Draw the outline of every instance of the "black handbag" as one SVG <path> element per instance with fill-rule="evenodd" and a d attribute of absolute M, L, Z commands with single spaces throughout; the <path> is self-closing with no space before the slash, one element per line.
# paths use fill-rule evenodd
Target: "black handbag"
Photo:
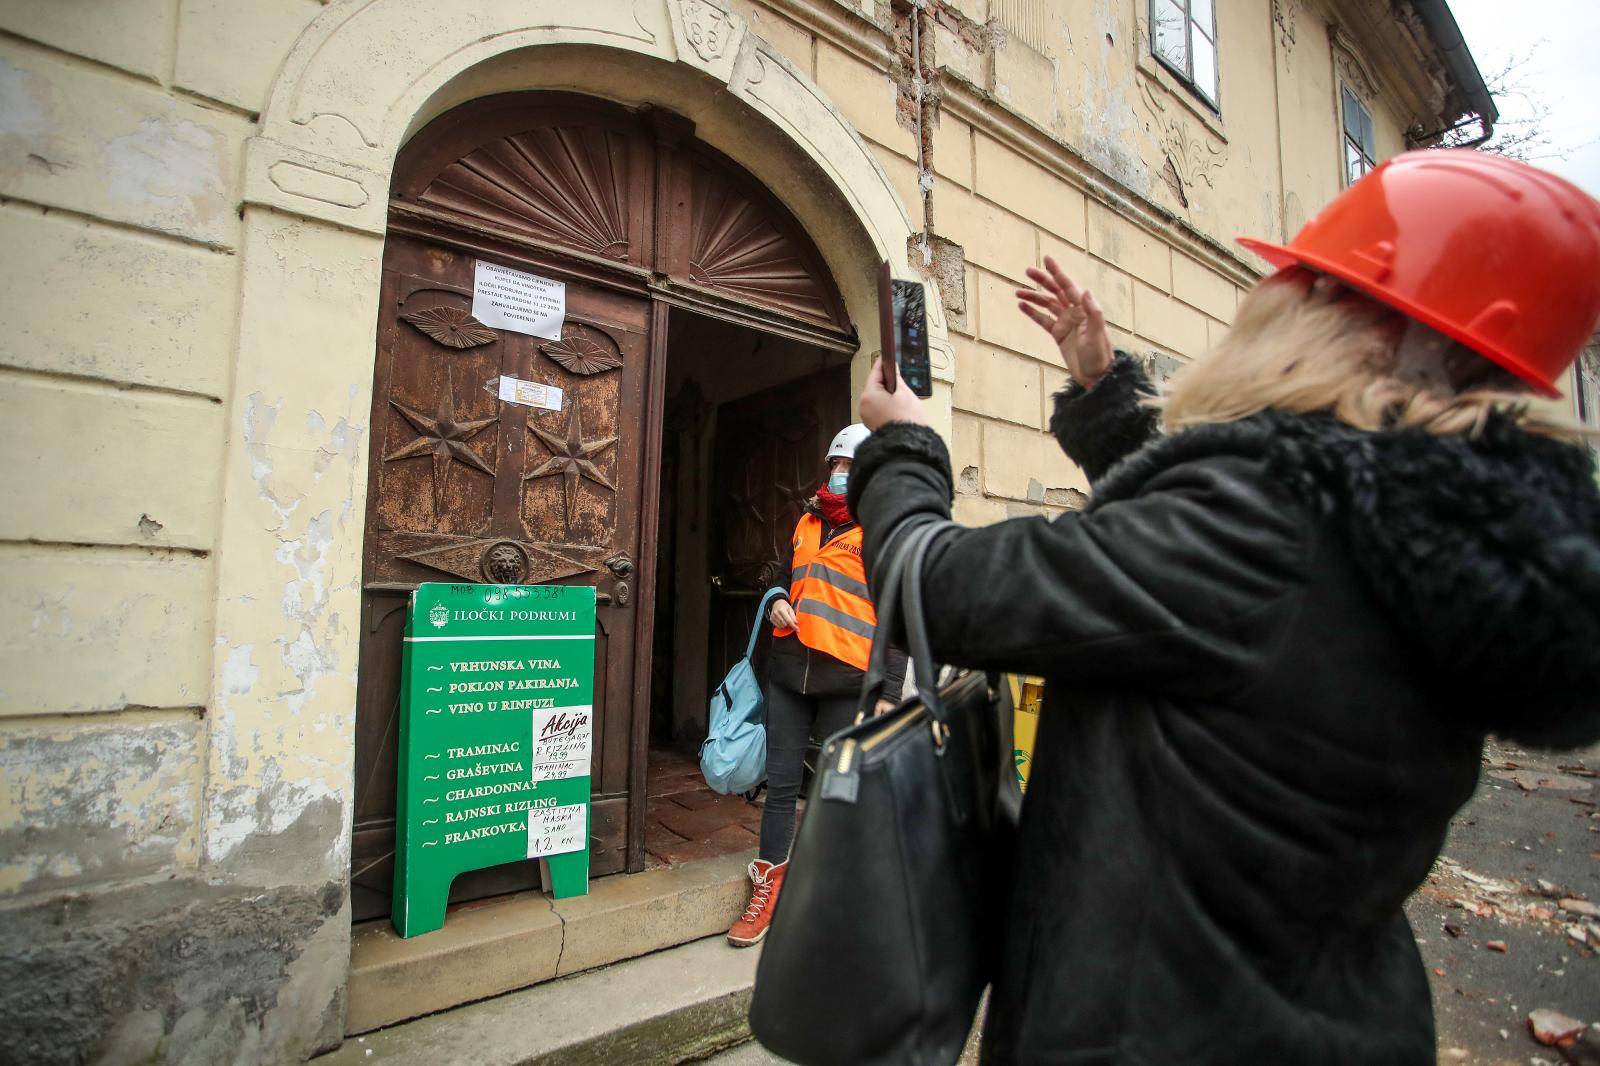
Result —
<path fill-rule="evenodd" d="M 922 610 L 921 568 L 930 542 L 956 524 L 928 522 L 894 536 L 875 606 L 878 623 L 856 724 L 827 738 L 758 967 L 749 1018 L 754 1036 L 772 1052 L 800 1064 L 953 1063 L 958 1059 L 998 956 L 1020 794 L 1012 767 L 1010 716 L 1002 716 L 996 687 L 983 673 L 965 672 L 938 687 Z M 917 695 L 882 717 L 866 718 L 882 692 L 888 647 L 901 623 L 914 666 Z"/>

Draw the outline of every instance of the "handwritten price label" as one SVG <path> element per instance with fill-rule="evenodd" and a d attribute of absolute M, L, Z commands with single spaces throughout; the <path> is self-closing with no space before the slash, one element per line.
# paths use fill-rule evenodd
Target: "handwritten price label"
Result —
<path fill-rule="evenodd" d="M 530 761 L 530 777 L 536 781 L 555 780 L 588 776 L 590 772 L 592 735 L 592 707 L 587 705 L 532 712 L 532 741 Z"/>
<path fill-rule="evenodd" d="M 533 809 L 528 812 L 528 841 L 527 858 L 536 858 L 581 850 L 587 847 L 585 809 L 583 803 L 549 808 Z"/>

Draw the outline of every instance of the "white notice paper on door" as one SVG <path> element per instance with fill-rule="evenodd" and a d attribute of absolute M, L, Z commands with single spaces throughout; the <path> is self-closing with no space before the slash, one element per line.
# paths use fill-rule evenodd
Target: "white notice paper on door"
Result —
<path fill-rule="evenodd" d="M 560 340 L 565 306 L 565 283 L 480 260 L 476 262 L 471 313 L 473 317 L 489 327 L 555 340 Z"/>
<path fill-rule="evenodd" d="M 557 387 L 503 375 L 498 378 L 498 397 L 503 401 L 553 411 L 561 411 L 564 391 Z"/>
<path fill-rule="evenodd" d="M 530 859 L 582 850 L 587 847 L 586 832 L 586 804 L 574 804 L 562 806 L 532 809 L 528 810 L 528 843 L 526 857 Z"/>

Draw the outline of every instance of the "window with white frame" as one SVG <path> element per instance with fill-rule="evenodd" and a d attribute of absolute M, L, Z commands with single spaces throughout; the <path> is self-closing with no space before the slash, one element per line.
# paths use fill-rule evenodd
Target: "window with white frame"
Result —
<path fill-rule="evenodd" d="M 1345 181 L 1347 185 L 1354 183 L 1376 166 L 1376 160 L 1372 118 L 1367 108 L 1347 85 L 1341 85 L 1345 168 Z"/>
<path fill-rule="evenodd" d="M 1150 0 L 1150 37 L 1153 56 L 1191 87 L 1212 109 L 1218 109 L 1218 75 L 1214 0 Z"/>

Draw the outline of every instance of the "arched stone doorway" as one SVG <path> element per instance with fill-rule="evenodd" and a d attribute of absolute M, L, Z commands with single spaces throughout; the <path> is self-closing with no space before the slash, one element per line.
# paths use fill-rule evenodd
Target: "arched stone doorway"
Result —
<path fill-rule="evenodd" d="M 591 859 L 595 876 L 644 868 L 647 749 L 702 737 L 706 673 L 728 664 L 722 636 L 746 630 L 762 564 L 773 559 L 813 485 L 825 436 L 850 416 L 848 361 L 860 346 L 823 257 L 785 207 L 742 168 L 694 137 L 691 122 L 658 108 L 631 109 L 577 94 L 531 92 L 480 98 L 441 115 L 407 143 L 395 166 L 378 314 L 365 537 L 352 874 L 354 919 L 387 916 L 392 866 L 400 650 L 406 597 L 419 581 L 590 584 L 599 590 Z M 526 271 L 565 284 L 566 313 L 559 340 L 491 328 L 471 317 L 474 272 L 479 262 Z M 465 900 L 538 886 L 535 863 L 520 863 L 462 875 L 453 896 Z M 555 411 L 505 402 L 486 386 L 503 376 L 555 387 L 563 398 Z"/>
<path fill-rule="evenodd" d="M 858 385 L 877 342 L 873 271 L 885 259 L 899 276 L 916 276 L 907 254 L 913 223 L 872 152 L 815 84 L 720 5 L 697 0 L 650 0 L 581 4 L 563 0 L 482 0 L 469 12 L 427 0 L 350 0 L 327 6 L 292 46 L 245 152 L 239 314 L 225 421 L 229 434 L 215 569 L 213 684 L 209 698 L 201 860 L 213 876 L 257 884 L 347 885 L 356 793 L 355 732 L 369 463 L 371 384 L 394 160 L 420 129 L 460 104 L 502 92 L 558 87 L 638 107 L 657 104 L 695 122 L 695 136 L 738 163 L 781 201 L 815 241 L 862 336 L 849 373 Z M 935 424 L 947 427 L 954 366 L 936 290 L 929 288 L 930 340 L 935 352 Z M 348 958 L 348 911 L 317 931 L 317 957 Z"/>

